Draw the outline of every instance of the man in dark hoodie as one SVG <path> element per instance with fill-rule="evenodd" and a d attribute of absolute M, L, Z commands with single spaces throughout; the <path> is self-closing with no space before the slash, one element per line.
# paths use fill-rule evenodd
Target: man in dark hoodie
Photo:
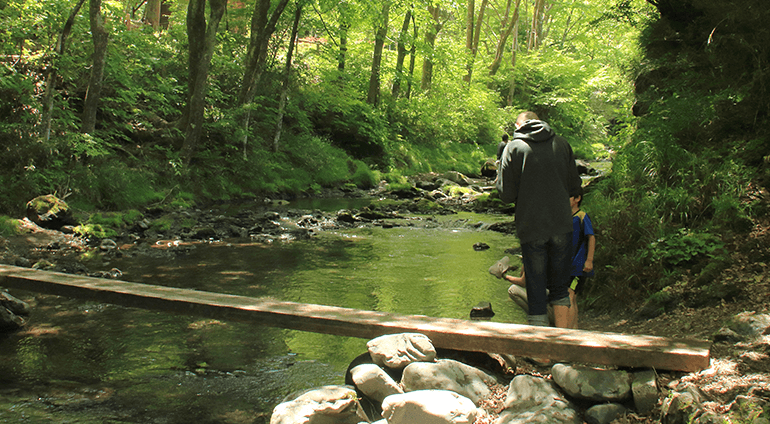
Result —
<path fill-rule="evenodd" d="M 496 186 L 504 203 L 515 203 L 515 220 L 517 233 L 522 249 L 522 261 L 527 283 L 526 287 L 529 306 L 528 321 L 530 325 L 548 326 L 547 304 L 553 305 L 555 327 L 568 327 L 568 314 L 570 303 L 568 288 L 570 280 L 572 248 L 572 215 L 570 205 L 570 195 L 579 191 L 581 184 L 571 146 L 564 138 L 557 135 L 546 122 L 540 120 L 536 114 L 528 111 L 517 116 L 516 130 L 503 153 Z"/>

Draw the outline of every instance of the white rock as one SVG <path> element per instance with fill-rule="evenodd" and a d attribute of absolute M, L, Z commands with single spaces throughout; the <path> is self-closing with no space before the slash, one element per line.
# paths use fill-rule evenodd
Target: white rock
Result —
<path fill-rule="evenodd" d="M 476 420 L 477 409 L 471 400 L 452 391 L 440 390 L 422 390 L 407 393 L 388 396 L 382 404 L 382 415 L 389 424 L 471 424 Z"/>
<path fill-rule="evenodd" d="M 351 376 L 356 388 L 370 398 L 380 403 L 388 396 L 394 394 L 403 393 L 402 388 L 380 366 L 373 364 L 362 364 L 355 367 L 351 370 Z"/>
<path fill-rule="evenodd" d="M 357 399 L 355 390 L 341 386 L 326 386 L 308 391 L 291 401 L 282 403 L 275 407 L 269 424 L 357 424 L 363 421 L 368 423 L 368 419 Z"/>
<path fill-rule="evenodd" d="M 410 364 L 405 368 L 401 381 L 405 392 L 420 390 L 439 389 L 449 390 L 467 397 L 476 405 L 491 394 L 489 385 L 497 383 L 495 378 L 481 370 L 461 362 L 449 359 L 441 359 L 434 363 L 418 362 Z"/>
<path fill-rule="evenodd" d="M 368 350 L 374 363 L 386 367 L 396 369 L 400 369 L 413 362 L 430 362 L 435 360 L 436 356 L 436 352 L 435 348 L 430 340 L 427 336 L 417 333 L 403 333 L 399 334 L 385 335 L 371 340 L 367 343 Z"/>

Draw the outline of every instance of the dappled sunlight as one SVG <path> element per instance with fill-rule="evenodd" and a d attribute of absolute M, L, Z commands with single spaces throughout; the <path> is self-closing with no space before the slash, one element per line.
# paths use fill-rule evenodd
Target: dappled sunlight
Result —
<path fill-rule="evenodd" d="M 198 320 L 200 321 L 191 322 L 188 326 L 189 329 L 194 330 L 199 330 L 214 327 L 223 327 L 227 325 L 221 321 L 217 320 Z"/>
<path fill-rule="evenodd" d="M 63 330 L 57 326 L 53 327 L 46 325 L 40 325 L 38 326 L 30 326 L 19 332 L 21 336 L 29 335 L 34 337 L 49 336 L 53 336 L 62 334 Z"/>

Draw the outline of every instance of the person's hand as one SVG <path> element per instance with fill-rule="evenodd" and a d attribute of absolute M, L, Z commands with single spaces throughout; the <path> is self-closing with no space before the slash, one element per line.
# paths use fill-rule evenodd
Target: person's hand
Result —
<path fill-rule="evenodd" d="M 591 260 L 586 260 L 584 264 L 583 271 L 586 272 L 591 272 L 593 269 L 593 261 Z"/>

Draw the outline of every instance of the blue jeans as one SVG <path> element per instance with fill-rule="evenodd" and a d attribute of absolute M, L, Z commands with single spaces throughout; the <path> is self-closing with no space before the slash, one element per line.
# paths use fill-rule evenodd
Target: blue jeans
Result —
<path fill-rule="evenodd" d="M 569 294 L 568 289 L 571 279 L 571 267 L 572 233 L 568 232 L 545 239 L 522 243 L 522 260 L 526 281 L 526 285 L 529 308 L 529 315 L 533 316 L 540 315 L 546 315 L 548 303 L 559 305 L 569 305 Z"/>

